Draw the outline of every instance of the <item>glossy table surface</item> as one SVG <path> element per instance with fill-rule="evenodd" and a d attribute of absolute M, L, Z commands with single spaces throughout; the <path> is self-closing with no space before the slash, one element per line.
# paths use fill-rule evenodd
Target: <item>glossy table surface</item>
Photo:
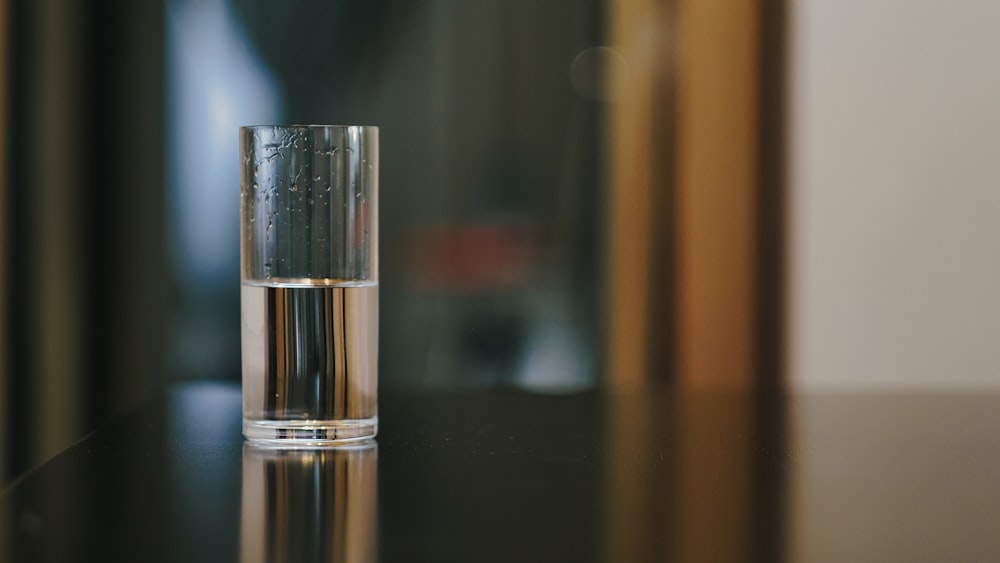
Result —
<path fill-rule="evenodd" d="M 746 395 L 657 391 L 615 395 L 593 392 L 567 396 L 536 395 L 512 391 L 419 390 L 384 393 L 380 403 L 381 429 L 376 444 L 337 450 L 262 450 L 245 445 L 240 435 L 240 390 L 231 383 L 176 384 L 146 407 L 118 418 L 0 492 L 0 561 L 721 561 L 1000 561 L 1000 394 L 880 394 Z"/>

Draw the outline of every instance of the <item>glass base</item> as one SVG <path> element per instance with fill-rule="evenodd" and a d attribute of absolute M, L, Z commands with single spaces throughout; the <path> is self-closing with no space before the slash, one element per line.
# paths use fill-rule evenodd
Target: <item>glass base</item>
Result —
<path fill-rule="evenodd" d="M 243 420 L 243 436 L 254 445 L 277 447 L 306 447 L 335 446 L 362 442 L 374 438 L 378 428 L 378 417 L 363 419 L 335 420 Z"/>

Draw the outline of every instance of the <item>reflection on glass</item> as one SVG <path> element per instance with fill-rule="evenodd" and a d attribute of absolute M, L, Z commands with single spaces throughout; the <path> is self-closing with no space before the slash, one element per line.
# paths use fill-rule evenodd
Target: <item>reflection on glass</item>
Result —
<path fill-rule="evenodd" d="M 244 445 L 241 528 L 241 563 L 322 561 L 337 562 L 375 562 L 376 553 L 377 444 L 373 441 L 350 447 L 318 449 L 273 449 Z"/>

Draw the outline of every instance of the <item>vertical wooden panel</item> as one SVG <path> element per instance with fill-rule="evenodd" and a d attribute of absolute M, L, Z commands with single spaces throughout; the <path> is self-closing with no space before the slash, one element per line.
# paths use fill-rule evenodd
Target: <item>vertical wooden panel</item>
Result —
<path fill-rule="evenodd" d="M 765 199 L 761 182 L 780 178 L 761 169 L 761 159 L 774 152 L 763 151 L 760 142 L 778 129 L 762 129 L 762 109 L 773 119 L 779 114 L 760 96 L 763 86 L 784 87 L 762 80 L 761 72 L 776 66 L 762 64 L 762 0 L 727 2 L 720 0 L 647 0 L 640 2 L 612 2 L 609 7 L 611 45 L 622 55 L 628 70 L 627 83 L 609 109 L 608 226 L 608 327 L 606 375 L 612 387 L 638 388 L 663 371 L 683 385 L 726 387 L 754 385 L 761 368 L 779 363 L 758 361 L 760 327 L 776 334 L 781 327 L 761 320 L 778 314 L 781 296 L 760 293 L 759 283 L 776 277 L 760 274 L 780 270 L 780 250 L 761 247 L 780 244 L 780 231 L 762 225 L 762 199 L 772 223 L 780 219 L 780 188 Z M 765 254 L 774 260 L 760 261 Z"/>
<path fill-rule="evenodd" d="M 91 74 L 91 106 L 88 124 L 94 129 L 111 122 L 103 136 L 120 156 L 110 171 L 99 153 L 91 153 L 90 190 L 97 196 L 116 200 L 115 204 L 90 203 L 88 218 L 93 238 L 90 253 L 99 257 L 99 267 L 114 271 L 113 279 L 99 279 L 89 298 L 107 305 L 105 319 L 87 318 L 88 325 L 105 325 L 108 334 L 86 340 L 91 348 L 91 402 L 98 418 L 142 401 L 163 377 L 164 299 L 150 297 L 167 294 L 164 211 L 164 139 L 163 128 L 164 86 L 163 57 L 165 34 L 163 0 L 136 2 L 116 0 L 89 11 L 88 42 L 91 49 L 89 67 L 102 69 Z M 111 41 L 97 41 L 95 37 L 110 34 Z M 113 210 L 112 219 L 101 216 Z M 95 82 L 99 76 L 107 82 Z"/>
<path fill-rule="evenodd" d="M 39 15 L 33 49 L 42 55 L 34 89 L 39 95 L 32 116 L 33 140 L 27 165 L 36 180 L 32 211 L 29 217 L 31 237 L 38 243 L 37 271 L 19 273 L 35 277 L 39 286 L 34 311 L 37 315 L 38 328 L 30 355 L 38 368 L 31 422 L 20 421 L 39 433 L 33 463 L 47 459 L 81 437 L 86 405 L 80 398 L 86 393 L 84 369 L 88 353 L 83 344 L 85 291 L 84 276 L 84 219 L 78 211 L 86 202 L 83 155 L 78 144 L 85 109 L 80 98 L 72 94 L 82 82 L 80 74 L 83 60 L 81 30 L 75 23 L 83 8 L 77 0 L 47 0 L 38 4 Z"/>
<path fill-rule="evenodd" d="M 766 32 L 780 33 L 784 6 L 780 0 L 670 0 L 669 43 L 676 51 L 672 59 L 670 91 L 657 90 L 651 61 L 623 48 L 627 39 L 642 36 L 642 8 L 631 2 L 609 2 L 615 44 L 630 63 L 630 92 L 611 115 L 611 258 L 608 262 L 611 300 L 608 380 L 613 389 L 639 388 L 648 393 L 663 393 L 663 388 L 651 385 L 651 349 L 666 348 L 680 400 L 664 419 L 639 421 L 616 400 L 609 400 L 610 434 L 615 460 L 608 469 L 611 522 L 608 552 L 616 556 L 651 550 L 667 559 L 725 561 L 780 560 L 780 535 L 756 516 L 767 507 L 757 489 L 780 490 L 778 470 L 756 459 L 749 447 L 758 435 L 768 443 L 781 444 L 780 413 L 765 413 L 750 388 L 779 374 L 763 375 L 764 369 L 779 364 L 780 321 L 765 318 L 780 312 L 782 294 L 761 290 L 760 283 L 781 277 L 781 227 L 762 224 L 762 220 L 782 221 L 781 146 L 762 148 L 762 140 L 781 140 L 781 101 L 762 100 L 762 92 L 781 93 L 781 64 L 769 58 L 781 56 L 782 41 L 764 36 Z M 637 462 L 650 454 L 649 436 L 669 434 L 671 474 L 665 489 Z M 673 113 L 669 141 L 655 137 L 653 105 L 666 103 Z M 653 529 L 662 544 L 650 548 L 650 530 L 641 520 L 664 509 L 669 530 Z M 651 316 L 665 312 L 672 323 L 668 335 L 649 333 Z M 656 290 L 672 291 L 669 307 L 656 307 Z M 657 177 L 653 162 L 669 158 L 668 177 Z M 656 205 L 657 190 L 666 190 L 669 205 Z M 772 347 L 763 361 L 760 348 L 765 340 Z M 704 388 L 736 390 L 732 393 L 703 393 Z M 670 221 L 670 228 L 657 230 L 658 221 Z M 657 265 L 665 261 L 670 268 L 657 271 Z M 672 424 L 669 432 L 654 426 Z"/>
<path fill-rule="evenodd" d="M 758 201 L 757 218 L 759 227 L 757 244 L 756 383 L 759 387 L 780 387 L 785 383 L 786 371 L 785 342 L 787 309 L 785 301 L 786 287 L 786 156 L 787 42 L 787 24 L 788 0 L 760 0 L 759 105 L 759 134 Z"/>
<path fill-rule="evenodd" d="M 62 450 L 111 414 L 139 401 L 150 388 L 163 362 L 158 354 L 163 292 L 162 207 L 162 56 L 163 2 L 112 2 L 87 10 L 80 0 L 40 0 L 36 2 L 6 2 L 7 88 L 3 129 L 7 136 L 3 177 L 10 183 L 4 194 L 6 244 L 2 261 L 9 270 L 2 276 L 6 323 L 5 339 L 7 443 L 5 448 L 7 472 L 17 474 Z"/>
<path fill-rule="evenodd" d="M 677 158 L 676 186 L 677 226 L 677 339 L 676 374 L 682 385 L 711 386 L 750 386 L 753 381 L 755 361 L 754 323 L 757 195 L 758 85 L 758 1 L 677 0 L 678 64 L 676 80 Z"/>
<path fill-rule="evenodd" d="M 668 179 L 659 174 L 658 161 L 669 157 L 658 143 L 659 113 L 653 110 L 666 106 L 669 99 L 663 88 L 663 77 L 670 71 L 661 64 L 665 59 L 667 22 L 658 0 L 639 0 L 631 2 L 612 2 L 609 8 L 610 44 L 623 59 L 626 70 L 620 84 L 611 84 L 614 95 L 608 114 L 609 133 L 608 148 L 608 200 L 607 313 L 607 362 L 605 369 L 609 384 L 620 389 L 637 388 L 645 383 L 650 373 L 650 352 L 651 304 L 656 302 L 652 274 L 658 270 L 651 262 L 656 247 L 654 221 L 669 220 L 656 212 L 657 191 L 669 190 Z"/>
<path fill-rule="evenodd" d="M 758 299 L 760 175 L 760 17 L 762 0 L 677 0 L 678 60 L 676 83 L 676 245 L 677 299 L 675 375 L 681 387 L 750 389 L 758 379 Z M 749 446 L 756 431 L 750 394 L 740 393 L 732 396 L 732 404 L 712 417 L 695 409 L 680 413 L 677 484 L 679 513 L 676 555 L 679 560 L 750 561 L 756 548 L 754 512 L 756 470 Z"/>
<path fill-rule="evenodd" d="M 7 28 L 8 16 L 8 1 L 0 0 L 0 56 L 0 223 L 0 278 L 0 488 L 7 481 L 9 439 L 7 434 L 8 392 L 9 365 L 7 346 L 8 301 L 7 266 L 9 256 L 7 251 L 8 235 L 7 219 L 8 215 L 7 196 L 9 171 L 7 164 L 7 143 L 8 127 L 7 110 L 9 102 L 7 95 L 8 87 L 8 48 L 9 37 Z"/>
<path fill-rule="evenodd" d="M 613 95 L 608 110 L 607 226 L 608 240 L 606 263 L 606 345 L 605 381 L 609 389 L 609 438 L 614 454 L 608 457 L 608 524 L 605 556 L 608 561 L 633 561 L 652 554 L 667 556 L 670 550 L 661 544 L 665 530 L 655 528 L 662 514 L 670 508 L 667 500 L 657 495 L 670 490 L 670 483 L 657 482 L 653 465 L 636 461 L 647 460 L 657 425 L 669 419 L 669 413 L 652 421 L 642 412 L 624 407 L 630 403 L 615 393 L 644 392 L 649 386 L 655 349 L 667 343 L 655 341 L 652 332 L 656 319 L 654 291 L 666 289 L 653 278 L 663 270 L 653 263 L 654 253 L 664 245 L 653 238 L 670 229 L 669 225 L 659 229 L 656 221 L 670 221 L 669 217 L 655 209 L 656 202 L 669 196 L 670 178 L 658 173 L 656 162 L 669 158 L 668 147 L 656 143 L 664 137 L 658 134 L 657 109 L 670 111 L 668 92 L 662 90 L 672 69 L 659 66 L 670 39 L 666 36 L 669 23 L 663 6 L 670 0 L 608 1 L 607 6 L 609 44 L 622 59 L 623 71 L 620 83 L 608 85 Z"/>

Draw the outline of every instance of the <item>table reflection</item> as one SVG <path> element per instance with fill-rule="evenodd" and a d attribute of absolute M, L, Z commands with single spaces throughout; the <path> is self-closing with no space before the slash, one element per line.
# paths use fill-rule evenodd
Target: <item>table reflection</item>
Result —
<path fill-rule="evenodd" d="M 376 558 L 377 475 L 378 471 L 377 444 L 373 441 L 351 447 L 319 449 L 281 449 L 263 448 L 245 444 L 243 449 L 240 559 L 242 563 L 327 561 L 332 562 L 374 562 Z"/>

